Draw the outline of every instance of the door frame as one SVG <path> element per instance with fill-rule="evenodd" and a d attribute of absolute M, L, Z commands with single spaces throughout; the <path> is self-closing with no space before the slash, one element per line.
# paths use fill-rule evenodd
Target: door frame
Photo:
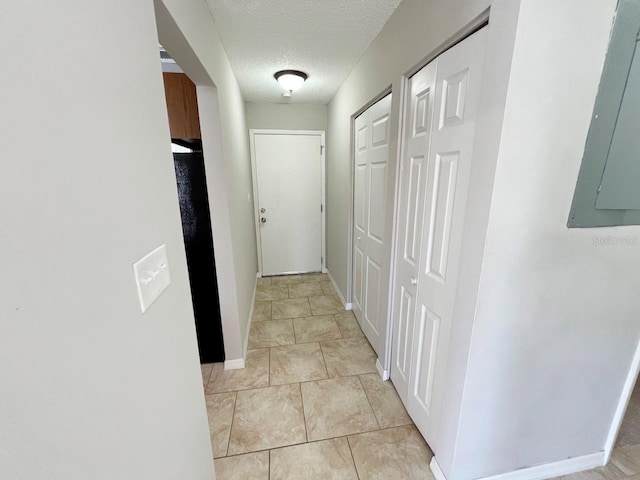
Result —
<path fill-rule="evenodd" d="M 358 109 L 350 118 L 350 131 L 349 204 L 348 231 L 347 240 L 347 292 L 345 310 L 353 310 L 354 301 L 353 297 L 354 281 L 353 269 L 355 253 L 354 235 L 355 217 L 355 171 L 356 119 L 363 114 L 371 107 L 389 95 L 394 93 L 392 84 L 388 86 Z M 382 354 L 384 358 L 379 356 L 376 360 L 376 370 L 384 381 L 389 380 L 389 367 L 391 360 L 389 347 L 391 340 L 391 336 L 389 332 L 390 325 L 387 321 L 384 330 L 380 335 L 385 335 L 385 350 Z M 391 140 L 389 146 L 389 165 L 398 159 L 397 142 L 395 151 Z M 390 306 L 389 298 L 390 288 L 384 293 L 387 297 L 387 319 Z M 389 240 L 390 247 L 395 241 L 395 232 L 392 231 Z M 397 164 L 388 170 L 388 174 L 396 174 Z M 393 116 L 394 95 L 390 110 L 390 122 Z M 393 196 L 394 203 L 392 214 L 395 218 L 395 199 L 396 195 L 394 191 Z M 390 124 L 390 140 L 392 136 L 392 124 Z M 384 227 L 388 230 L 388 226 Z"/>
<path fill-rule="evenodd" d="M 327 273 L 326 262 L 326 170 L 325 162 L 326 152 L 325 131 L 319 130 L 286 130 L 264 129 L 249 129 L 252 179 L 252 188 L 254 211 L 258 264 L 258 277 L 262 277 L 262 268 L 263 270 L 260 228 L 260 220 L 258 198 L 258 192 L 257 171 L 255 149 L 255 135 L 292 135 L 319 136 L 321 141 L 321 202 L 322 207 L 321 216 L 321 269 L 322 273 Z"/>
<path fill-rule="evenodd" d="M 395 290 L 397 286 L 395 280 L 397 246 L 397 231 L 400 221 L 398 208 L 400 188 L 400 169 L 401 159 L 404 154 L 404 148 L 403 141 L 407 126 L 406 115 L 409 108 L 407 94 L 411 78 L 448 50 L 483 28 L 489 25 L 489 18 L 490 10 L 486 9 L 477 17 L 430 52 L 419 62 L 400 76 L 398 92 L 399 110 L 396 157 L 394 191 L 393 199 L 394 203 L 392 223 L 391 252 L 389 273 L 390 277 L 389 284 L 387 316 L 388 320 L 385 356 L 377 370 L 383 371 L 382 376 L 385 381 L 390 377 L 393 349 L 393 334 L 394 320 L 393 315 Z M 355 119 L 354 115 L 352 126 L 352 141 L 355 141 Z M 355 158 L 352 149 L 352 165 Z"/>
<path fill-rule="evenodd" d="M 608 464 L 610 460 L 626 414 L 636 384 L 640 379 L 640 340 L 636 347 L 635 353 L 624 383 L 622 389 L 606 439 L 604 449 L 605 458 L 604 465 Z"/>

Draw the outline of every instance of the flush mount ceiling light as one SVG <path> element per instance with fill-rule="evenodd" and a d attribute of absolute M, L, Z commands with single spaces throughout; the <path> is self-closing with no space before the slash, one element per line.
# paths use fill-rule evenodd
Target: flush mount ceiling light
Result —
<path fill-rule="evenodd" d="M 289 94 L 294 91 L 301 87 L 308 77 L 308 75 L 302 71 L 292 70 L 283 70 L 275 73 L 274 77 L 278 82 Z"/>

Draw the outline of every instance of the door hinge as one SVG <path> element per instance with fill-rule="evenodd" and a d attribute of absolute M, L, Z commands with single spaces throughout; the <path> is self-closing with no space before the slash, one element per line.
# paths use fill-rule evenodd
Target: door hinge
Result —
<path fill-rule="evenodd" d="M 323 211 L 323 206 L 321 203 L 321 207 L 320 210 L 322 214 Z"/>
<path fill-rule="evenodd" d="M 320 147 L 320 153 L 322 156 L 325 147 L 326 146 L 322 145 Z"/>
<path fill-rule="evenodd" d="M 599 185 L 597 188 L 597 192 L 600 193 L 602 190 L 602 185 Z"/>

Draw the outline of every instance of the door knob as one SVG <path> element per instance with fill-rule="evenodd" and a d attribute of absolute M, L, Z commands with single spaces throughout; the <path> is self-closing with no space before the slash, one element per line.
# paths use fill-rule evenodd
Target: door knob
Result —
<path fill-rule="evenodd" d="M 261 217 L 260 221 L 262 222 L 260 223 L 264 223 L 262 224 L 266 223 L 267 219 L 265 217 Z"/>
<path fill-rule="evenodd" d="M 410 281 L 411 283 L 411 285 L 417 285 L 418 282 L 417 279 L 412 277 Z"/>
<path fill-rule="evenodd" d="M 261 208 L 260 211 L 261 213 L 265 213 L 266 212 L 265 208 Z"/>

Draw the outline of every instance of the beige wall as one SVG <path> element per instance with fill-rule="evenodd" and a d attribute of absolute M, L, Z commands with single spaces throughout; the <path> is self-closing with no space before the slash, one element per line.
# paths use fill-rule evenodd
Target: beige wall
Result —
<path fill-rule="evenodd" d="M 5 48 L 3 60 L 13 65 L 0 77 L 0 130 L 4 147 L 0 171 L 0 290 L 1 331 L 0 340 L 0 426 L 0 476 L 16 479 L 212 479 L 214 474 L 169 138 L 153 3 L 116 0 L 104 3 L 72 1 L 53 4 L 7 0 L 0 7 L 0 35 Z M 243 102 L 204 1 L 166 1 L 167 8 L 196 52 L 215 83 L 220 100 L 221 139 L 229 188 L 227 237 L 234 250 L 226 253 L 232 264 L 237 325 L 232 354 L 241 356 L 256 269 L 247 136 Z M 140 313 L 131 264 L 162 243 L 167 247 L 172 283 L 144 315 Z M 207 83 L 206 75 L 196 76 L 196 83 Z"/>
<path fill-rule="evenodd" d="M 320 130 L 325 131 L 327 128 L 327 106 L 319 104 L 274 104 L 246 103 L 246 120 L 248 129 L 304 130 Z"/>
<path fill-rule="evenodd" d="M 247 339 L 250 312 L 256 280 L 257 268 L 257 255 L 253 211 L 249 146 L 243 99 L 206 3 L 198 0 L 165 0 L 166 10 L 162 8 L 163 4 L 156 0 L 160 21 L 175 22 L 180 31 L 170 30 L 170 25 L 161 30 L 161 41 L 165 47 L 198 86 L 216 86 L 219 114 L 219 124 L 215 118 L 201 118 L 201 124 L 212 122 L 208 131 L 203 124 L 203 142 L 205 146 L 205 159 L 211 202 L 212 223 L 220 290 L 226 355 L 228 360 L 242 360 Z M 222 159 L 216 149 L 211 149 L 212 129 L 220 129 Z M 207 144 L 211 154 L 207 156 Z"/>
<path fill-rule="evenodd" d="M 640 267 L 640 250 L 635 246 L 597 246 L 594 237 L 640 235 L 640 226 L 590 229 L 570 229 L 566 227 L 614 16 L 617 0 L 567 0 L 562 2 L 523 0 L 521 7 L 485 251 L 455 464 L 456 478 L 487 475 L 601 452 L 605 446 L 612 420 L 640 336 L 638 283 L 636 273 Z"/>

